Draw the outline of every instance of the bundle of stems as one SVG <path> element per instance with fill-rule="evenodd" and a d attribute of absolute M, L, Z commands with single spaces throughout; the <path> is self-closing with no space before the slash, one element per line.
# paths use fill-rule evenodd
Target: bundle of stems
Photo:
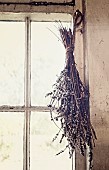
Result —
<path fill-rule="evenodd" d="M 82 17 L 81 11 L 77 10 L 74 15 L 74 23 L 73 34 L 71 30 L 72 29 L 67 29 L 62 26 L 62 24 L 59 30 L 62 41 L 66 50 L 66 56 L 65 67 L 63 71 L 60 74 L 55 84 L 52 92 L 47 94 L 47 97 L 49 94 L 51 98 L 49 106 L 52 119 L 60 120 L 61 124 L 62 136 L 60 142 L 60 144 L 65 136 L 67 138 L 69 151 L 70 157 L 72 157 L 73 152 L 76 148 L 79 149 L 80 153 L 84 156 L 86 149 L 87 146 L 89 146 L 89 155 L 90 169 L 92 169 L 93 146 L 95 146 L 94 140 L 96 139 L 96 135 L 93 127 L 90 120 L 89 107 L 89 91 L 85 85 L 82 82 L 80 78 L 79 73 L 76 67 L 74 56 L 74 50 L 75 36 L 76 28 L 81 24 L 83 15 Z M 52 112 L 56 112 L 56 116 L 54 118 Z M 54 139 L 55 141 L 56 137 L 57 139 L 58 133 Z"/>

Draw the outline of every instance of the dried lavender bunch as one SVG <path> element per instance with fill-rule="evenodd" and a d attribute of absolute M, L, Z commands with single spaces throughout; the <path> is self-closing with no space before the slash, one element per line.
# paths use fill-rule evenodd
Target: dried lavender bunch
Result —
<path fill-rule="evenodd" d="M 92 160 L 93 152 L 92 152 L 94 144 L 94 139 L 96 139 L 96 135 L 90 121 L 89 106 L 89 91 L 82 82 L 80 78 L 78 70 L 77 70 L 74 58 L 74 49 L 75 33 L 77 26 L 81 23 L 82 19 L 82 15 L 78 9 L 74 15 L 74 26 L 73 35 L 71 29 L 67 30 L 67 29 L 62 27 L 59 29 L 61 38 L 63 43 L 66 50 L 66 61 L 64 70 L 61 73 L 54 86 L 53 92 L 46 94 L 51 96 L 51 100 L 49 106 L 52 119 L 60 120 L 61 124 L 62 136 L 60 140 L 60 144 L 65 136 L 66 137 L 69 144 L 65 147 L 67 148 L 68 146 L 70 157 L 71 157 L 73 152 L 75 148 L 79 149 L 81 154 L 83 155 L 85 154 L 86 146 L 87 144 L 89 147 L 90 152 L 89 154 L 90 158 L 89 163 L 90 161 L 90 169 L 92 169 Z M 57 115 L 54 119 L 52 114 L 54 112 L 58 113 L 57 114 Z M 58 133 L 54 139 L 55 141 L 56 137 L 57 139 Z M 59 152 L 62 153 L 63 151 Z"/>

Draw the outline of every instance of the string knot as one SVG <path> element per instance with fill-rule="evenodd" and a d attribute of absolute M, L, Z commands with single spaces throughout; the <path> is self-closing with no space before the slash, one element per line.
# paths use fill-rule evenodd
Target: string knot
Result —
<path fill-rule="evenodd" d="M 74 50 L 75 49 L 71 46 L 72 47 L 67 47 L 66 49 L 66 53 L 73 52 Z"/>

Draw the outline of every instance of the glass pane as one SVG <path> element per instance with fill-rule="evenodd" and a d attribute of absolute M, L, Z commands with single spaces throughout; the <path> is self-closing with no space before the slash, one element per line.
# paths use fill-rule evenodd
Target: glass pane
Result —
<path fill-rule="evenodd" d="M 0 112 L 0 169 L 3 170 L 23 170 L 23 114 L 21 113 L 9 113 Z"/>
<path fill-rule="evenodd" d="M 52 85 L 54 84 L 57 77 L 60 73 L 64 67 L 65 57 L 65 51 L 64 47 L 62 43 L 57 37 L 58 36 L 59 38 L 59 32 L 57 27 L 56 29 L 57 24 L 52 22 L 51 23 L 49 22 L 43 23 L 45 22 L 35 22 L 37 23 L 32 22 L 32 105 L 46 105 L 49 103 L 49 99 L 44 96 L 52 89 Z M 69 23 L 64 24 L 64 23 L 61 24 L 66 25 L 67 25 L 68 28 Z"/>
<path fill-rule="evenodd" d="M 46 170 L 66 170 L 71 170 L 72 168 L 72 162 L 70 158 L 69 157 L 68 149 L 66 149 L 66 151 L 57 156 L 55 155 L 65 148 L 66 144 L 66 140 L 64 140 L 61 144 L 59 143 L 61 135 L 53 142 L 52 143 L 52 139 L 56 136 L 55 135 L 59 130 L 56 125 L 52 122 L 51 122 L 49 113 L 39 112 L 41 113 L 35 112 L 37 113 L 32 113 L 31 118 L 31 135 L 30 140 L 31 150 L 30 154 L 31 166 L 30 170 L 43 170 L 46 166 Z M 58 125 L 59 127 L 59 124 Z"/>
<path fill-rule="evenodd" d="M 24 45 L 25 37 L 25 27 L 24 23 L 14 22 L 0 22 L 0 105 L 23 105 L 24 95 L 24 89 L 23 91 L 24 83 L 24 66 L 25 48 L 25 43 Z"/>

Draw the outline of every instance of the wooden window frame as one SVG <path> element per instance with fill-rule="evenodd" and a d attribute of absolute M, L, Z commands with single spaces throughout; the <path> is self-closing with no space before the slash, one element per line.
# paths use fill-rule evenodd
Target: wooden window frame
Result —
<path fill-rule="evenodd" d="M 48 107 L 44 106 L 31 106 L 31 21 L 32 23 L 31 17 L 26 16 L 28 17 L 22 16 L 26 18 L 25 19 L 24 21 L 24 18 L 19 19 L 17 18 L 16 20 L 12 20 L 12 15 L 10 19 L 7 20 L 6 17 L 6 15 L 3 20 L 0 20 L 0 21 L 12 21 L 12 22 L 16 21 L 20 22 L 23 21 L 23 22 L 25 21 L 25 59 L 24 82 L 24 106 L 16 106 L 4 105 L 0 106 L 0 112 L 23 112 L 24 114 L 24 121 L 23 138 L 23 170 L 30 170 L 30 125 L 31 111 L 34 112 L 49 112 L 49 111 Z M 75 170 L 75 165 L 74 161 L 75 157 L 75 155 L 74 153 L 72 164 L 72 170 Z M 51 22 L 53 21 L 51 18 Z M 33 20 L 34 22 L 34 19 Z"/>

